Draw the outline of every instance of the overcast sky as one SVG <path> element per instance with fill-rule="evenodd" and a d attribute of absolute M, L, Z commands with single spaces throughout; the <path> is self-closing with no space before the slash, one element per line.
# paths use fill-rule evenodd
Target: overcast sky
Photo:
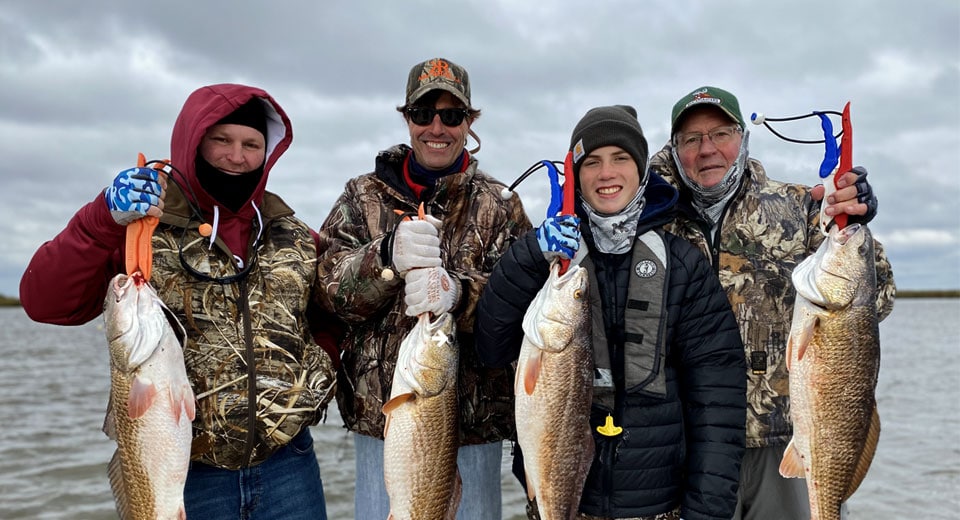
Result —
<path fill-rule="evenodd" d="M 93 198 L 142 151 L 150 158 L 169 158 L 169 133 L 184 99 L 200 85 L 224 82 L 248 83 L 269 91 L 292 117 L 295 142 L 273 170 L 268 188 L 282 196 L 310 226 L 319 227 L 348 178 L 371 170 L 377 151 L 410 139 L 395 106 L 402 104 L 407 73 L 416 62 L 441 55 L 465 67 L 471 76 L 474 106 L 484 112 L 473 128 L 481 139 L 480 168 L 508 184 L 539 159 L 563 159 L 573 126 L 589 107 L 612 104 L 635 105 L 652 153 L 667 141 L 671 106 L 685 93 L 708 83 L 736 93 L 745 117 L 756 111 L 772 117 L 840 109 L 850 101 L 854 133 L 854 163 L 866 166 L 881 205 L 871 228 L 887 249 L 899 289 L 960 288 L 960 10 L 956 0 L 759 1 L 634 0 L 581 2 L 538 0 L 231 1 L 0 1 L 0 233 L 6 244 L 0 252 L 0 294 L 17 296 L 20 276 L 36 248 L 61 230 L 79 207 Z M 763 127 L 751 125 L 750 150 L 774 179 L 815 185 L 823 147 L 783 142 Z M 545 174 L 527 179 L 518 189 L 532 222 L 543 220 L 548 190 Z M 817 138 L 820 123 L 810 119 L 775 128 L 798 138 Z"/>

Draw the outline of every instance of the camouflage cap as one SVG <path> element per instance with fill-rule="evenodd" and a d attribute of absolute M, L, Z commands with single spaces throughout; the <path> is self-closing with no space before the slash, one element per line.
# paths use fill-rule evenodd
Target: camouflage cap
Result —
<path fill-rule="evenodd" d="M 443 58 L 434 58 L 415 65 L 410 71 L 407 83 L 405 105 L 410 106 L 425 94 L 433 90 L 443 90 L 449 92 L 465 104 L 466 108 L 471 108 L 469 78 L 466 70 L 458 65 Z"/>
<path fill-rule="evenodd" d="M 671 135 L 677 132 L 678 122 L 683 114 L 692 107 L 702 104 L 711 104 L 721 109 L 733 120 L 739 124 L 741 128 L 746 129 L 737 98 L 729 92 L 712 86 L 703 86 L 682 97 L 673 107 L 671 121 Z"/>

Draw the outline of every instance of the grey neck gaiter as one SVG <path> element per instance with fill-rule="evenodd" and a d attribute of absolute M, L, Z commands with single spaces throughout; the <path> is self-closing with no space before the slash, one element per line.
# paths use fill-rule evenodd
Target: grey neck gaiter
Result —
<path fill-rule="evenodd" d="M 614 214 L 605 214 L 597 212 L 581 197 L 582 205 L 589 219 L 596 247 L 601 252 L 611 254 L 620 254 L 630 251 L 635 235 L 641 213 L 645 206 L 644 192 L 646 184 L 644 181 L 639 188 L 634 198 L 621 210 Z"/>

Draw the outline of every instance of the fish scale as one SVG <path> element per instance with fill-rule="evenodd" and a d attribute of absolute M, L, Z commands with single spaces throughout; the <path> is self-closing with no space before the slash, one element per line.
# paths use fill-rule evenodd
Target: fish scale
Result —
<path fill-rule="evenodd" d="M 879 328 L 876 307 L 876 279 L 872 236 L 865 226 L 855 224 L 842 229 L 833 228 L 818 250 L 798 265 L 793 274 L 797 295 L 787 353 L 790 390 L 790 411 L 795 433 L 785 452 L 780 471 L 783 476 L 805 478 L 807 483 L 812 520 L 840 520 L 840 506 L 855 492 L 868 471 L 879 437 L 879 421 L 875 396 L 880 360 Z"/>

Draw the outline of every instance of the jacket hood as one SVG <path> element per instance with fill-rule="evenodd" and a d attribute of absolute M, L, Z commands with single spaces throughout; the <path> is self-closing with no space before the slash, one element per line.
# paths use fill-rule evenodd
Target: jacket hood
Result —
<path fill-rule="evenodd" d="M 648 182 L 645 193 L 646 205 L 640 218 L 641 222 L 648 221 L 660 216 L 667 215 L 671 215 L 677 204 L 679 194 L 677 190 L 655 172 L 650 171 Z"/>
<path fill-rule="evenodd" d="M 265 90 L 238 84 L 216 84 L 202 87 L 193 92 L 186 100 L 173 127 L 171 142 L 171 161 L 185 179 L 174 173 L 175 180 L 181 183 L 185 181 L 189 187 L 185 196 L 195 195 L 200 208 L 207 214 L 211 213 L 213 206 L 219 205 L 212 196 L 202 188 L 196 174 L 195 163 L 200 143 L 207 130 L 221 119 L 254 98 L 260 98 L 263 103 L 267 121 L 265 160 L 262 176 L 250 199 L 236 214 L 246 216 L 253 215 L 254 211 L 249 202 L 261 205 L 271 168 L 291 144 L 293 136 L 290 120 L 279 104 Z M 231 212 L 221 205 L 220 212 Z"/>

